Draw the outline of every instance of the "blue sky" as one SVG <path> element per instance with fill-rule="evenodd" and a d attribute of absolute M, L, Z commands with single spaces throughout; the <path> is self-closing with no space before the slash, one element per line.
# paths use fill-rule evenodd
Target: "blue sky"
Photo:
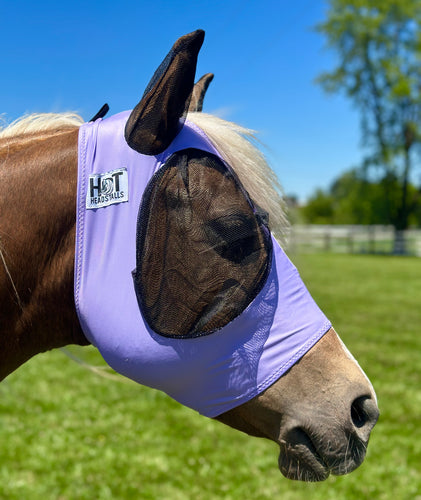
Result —
<path fill-rule="evenodd" d="M 77 1 L 14 1 L 0 0 L 0 30 L 2 77 L 0 81 L 0 111 L 8 123 L 27 112 L 57 112 L 75 110 L 87 120 L 107 101 L 113 114 L 134 107 L 156 68 L 178 37 L 199 28 L 206 30 L 205 41 L 199 57 L 197 77 L 209 71 L 216 74 L 207 95 L 204 109 L 258 131 L 272 164 L 287 194 L 295 194 L 303 201 L 318 187 L 326 187 L 341 172 L 361 162 L 359 116 L 347 100 L 339 96 L 328 96 L 313 82 L 318 74 L 333 67 L 335 56 L 324 48 L 325 40 L 311 28 L 324 18 L 326 6 L 324 0 L 219 0 Z"/>

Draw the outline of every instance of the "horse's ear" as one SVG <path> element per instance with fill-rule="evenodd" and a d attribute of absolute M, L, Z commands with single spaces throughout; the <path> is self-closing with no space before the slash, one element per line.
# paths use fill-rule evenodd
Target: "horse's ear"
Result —
<path fill-rule="evenodd" d="M 189 112 L 201 112 L 203 108 L 203 103 L 205 95 L 210 84 L 214 77 L 213 73 L 208 73 L 201 77 L 199 81 L 194 85 L 193 91 L 191 97 L 189 108 Z"/>
<path fill-rule="evenodd" d="M 198 30 L 178 39 L 155 73 L 148 85 L 141 100 L 131 113 L 125 127 L 125 137 L 128 144 L 131 148 L 143 154 L 154 155 L 161 153 L 169 146 L 180 130 L 180 119 L 187 112 L 193 88 L 198 54 L 204 39 L 204 31 Z"/>

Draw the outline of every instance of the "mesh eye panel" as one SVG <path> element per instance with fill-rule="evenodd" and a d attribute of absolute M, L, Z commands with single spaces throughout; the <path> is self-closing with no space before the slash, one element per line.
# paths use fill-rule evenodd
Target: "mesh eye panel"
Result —
<path fill-rule="evenodd" d="M 136 269 L 133 274 L 137 299 L 143 315 L 151 328 L 160 335 L 179 338 L 190 338 L 209 334 L 223 327 L 241 313 L 257 295 L 263 286 L 269 271 L 272 249 L 270 235 L 261 218 L 235 174 L 225 166 L 219 158 L 209 153 L 193 149 L 187 149 L 173 154 L 166 163 L 152 178 L 145 192 L 138 217 L 136 251 Z"/>

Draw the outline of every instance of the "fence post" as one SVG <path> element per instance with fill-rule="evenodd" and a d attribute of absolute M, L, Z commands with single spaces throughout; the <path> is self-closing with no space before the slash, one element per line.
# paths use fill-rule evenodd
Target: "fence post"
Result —
<path fill-rule="evenodd" d="M 326 232 L 324 236 L 324 243 L 325 251 L 328 252 L 330 251 L 331 243 L 331 237 L 330 232 Z"/>
<path fill-rule="evenodd" d="M 375 240 L 375 227 L 374 225 L 370 225 L 369 227 L 368 225 L 369 239 L 369 253 L 371 254 L 375 254 L 376 247 Z"/>
<path fill-rule="evenodd" d="M 394 236 L 394 242 L 393 253 L 396 255 L 404 255 L 407 253 L 406 244 L 405 232 L 402 230 L 395 229 Z"/>
<path fill-rule="evenodd" d="M 348 233 L 348 252 L 352 254 L 354 253 L 354 241 L 353 228 L 351 227 Z"/>

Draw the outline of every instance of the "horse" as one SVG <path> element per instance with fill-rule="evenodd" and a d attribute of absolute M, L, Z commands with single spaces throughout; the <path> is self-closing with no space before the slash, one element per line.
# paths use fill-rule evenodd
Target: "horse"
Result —
<path fill-rule="evenodd" d="M 306 291 L 295 268 L 283 252 L 272 233 L 280 235 L 287 226 L 276 177 L 253 142 L 250 131 L 202 112 L 203 96 L 213 75 L 206 75 L 194 86 L 196 63 L 205 32 L 198 30 L 177 40 L 133 110 L 116 118 L 121 144 L 112 151 L 115 133 L 101 111 L 89 125 L 75 114 L 39 114 L 23 118 L 0 131 L 0 357 L 0 380 L 38 353 L 72 344 L 84 346 L 94 343 L 111 367 L 119 354 L 122 374 L 135 379 L 139 370 L 147 382 L 206 415 L 247 434 L 276 441 L 280 449 L 278 466 L 285 478 L 315 482 L 351 472 L 363 462 L 369 437 L 379 415 L 375 393 L 370 381 Z M 90 223 L 96 229 L 101 216 L 126 210 L 133 198 L 127 199 L 128 181 L 126 164 L 114 164 L 114 170 L 81 176 L 77 166 L 91 153 L 82 144 L 86 136 L 100 135 L 106 126 L 105 142 L 109 147 L 103 155 L 97 143 L 91 156 L 93 162 L 111 154 L 117 163 L 123 150 L 152 169 L 136 201 L 136 216 L 115 224 L 102 233 L 94 258 L 82 257 L 86 244 L 83 234 Z M 142 331 L 148 348 L 125 346 L 124 314 L 116 316 L 113 305 L 120 295 L 134 307 L 134 344 Z M 102 348 L 86 318 L 93 307 L 96 319 L 110 313 L 112 344 Z M 106 240 L 122 239 L 129 256 L 119 257 L 116 263 L 101 257 Z M 94 297 L 85 309 L 81 297 L 85 275 L 93 276 Z M 148 382 L 151 351 L 163 352 L 165 360 L 153 366 L 159 382 Z M 277 323 L 297 324 L 294 335 L 272 336 Z M 111 290 L 112 302 L 107 308 L 96 301 L 106 287 Z M 272 367 L 263 384 L 258 379 L 264 357 Z M 287 344 L 304 330 L 308 332 L 297 348 Z M 236 390 L 247 379 L 247 391 L 227 394 L 227 386 Z M 134 349 L 148 361 L 129 360 Z M 130 239 L 119 235 L 125 225 L 131 232 Z M 104 278 L 117 271 L 116 282 Z M 295 308 L 303 300 L 303 310 Z"/>

